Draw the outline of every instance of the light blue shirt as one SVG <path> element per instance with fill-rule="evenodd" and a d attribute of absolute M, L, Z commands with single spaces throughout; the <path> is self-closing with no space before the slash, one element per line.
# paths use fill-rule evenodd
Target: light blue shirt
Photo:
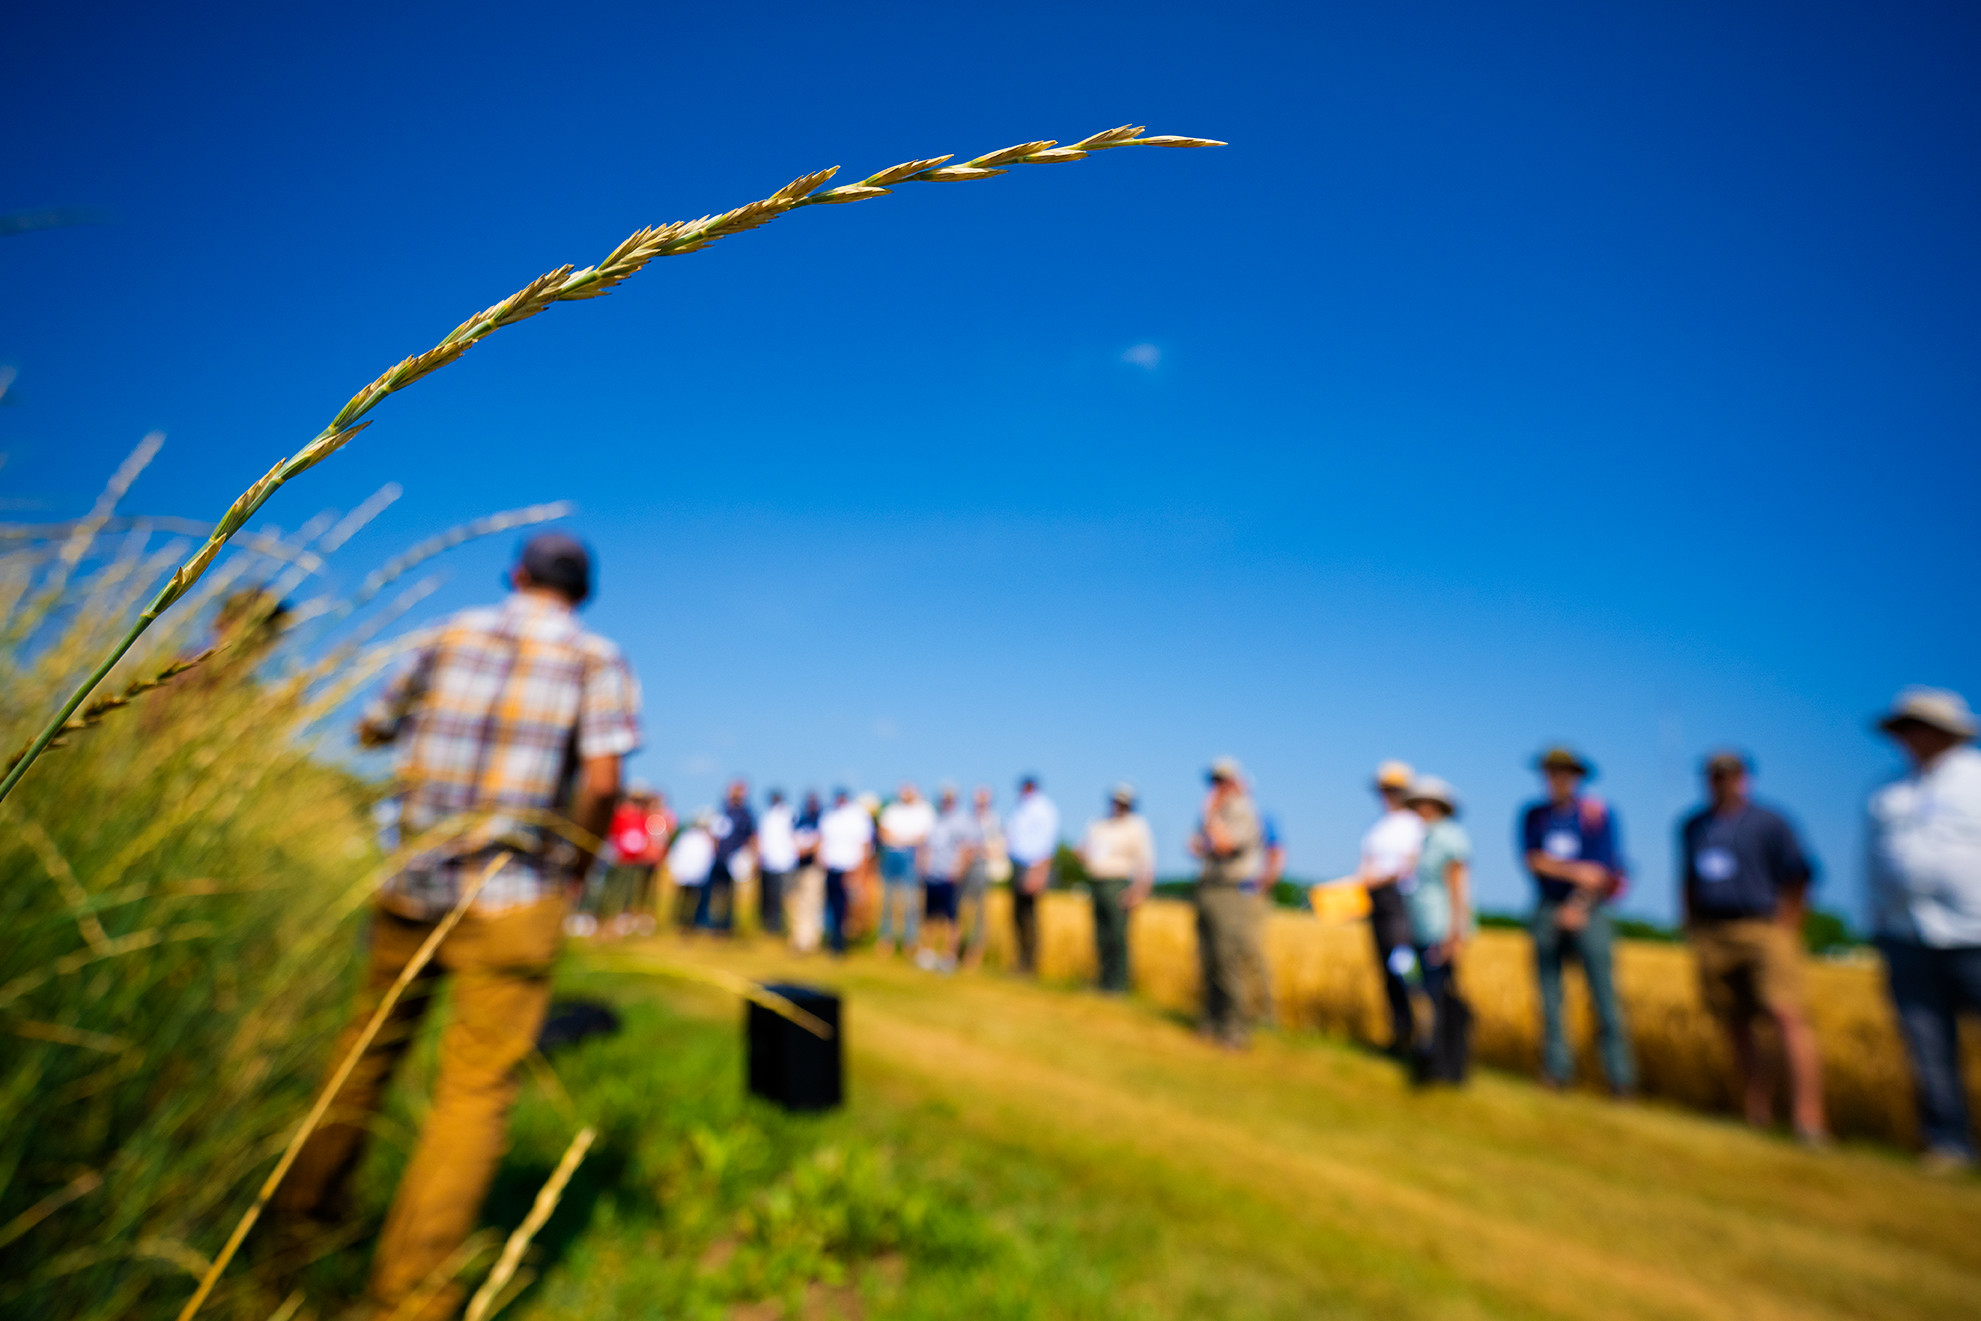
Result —
<path fill-rule="evenodd" d="M 1467 832 L 1448 816 L 1429 826 L 1421 847 L 1413 884 L 1407 887 L 1405 897 L 1411 923 L 1413 942 L 1421 947 L 1436 944 L 1450 937 L 1453 923 L 1453 904 L 1446 878 L 1447 865 L 1452 862 L 1469 862 L 1473 848 Z"/>
<path fill-rule="evenodd" d="M 1884 786 L 1872 795 L 1869 806 L 1869 873 L 1874 931 L 1879 935 L 1938 948 L 1981 947 L 1981 752 L 1964 744 L 1945 752 L 1932 766 Z"/>
<path fill-rule="evenodd" d="M 1025 867 L 1051 858 L 1057 847 L 1061 819 L 1056 806 L 1043 794 L 1035 791 L 1020 798 L 1006 820 L 1005 831 L 1008 855 L 1016 866 Z"/>

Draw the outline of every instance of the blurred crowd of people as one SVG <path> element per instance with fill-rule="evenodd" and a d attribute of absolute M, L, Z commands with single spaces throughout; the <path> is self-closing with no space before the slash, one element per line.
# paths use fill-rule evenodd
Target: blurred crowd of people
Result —
<path fill-rule="evenodd" d="M 671 891 L 670 920 L 683 932 L 733 932 L 739 882 L 754 882 L 754 929 L 788 938 L 794 950 L 844 952 L 855 938 L 939 972 L 976 965 L 983 958 L 987 890 L 1009 884 L 1014 969 L 1037 969 L 1038 898 L 1056 876 L 1062 818 L 1035 776 L 1022 778 L 1009 811 L 998 813 L 991 788 L 940 785 L 932 802 L 907 782 L 888 799 L 836 789 L 828 807 L 813 793 L 795 805 L 776 789 L 754 813 L 744 781 L 731 783 L 724 802 L 678 823 L 662 795 L 636 782 L 612 819 L 614 858 L 573 930 L 652 931 L 656 895 Z M 1916 1070 L 1922 1128 L 1935 1164 L 1973 1162 L 1955 1029 L 1959 1013 L 1981 1006 L 1981 755 L 1971 748 L 1976 722 L 1959 695 L 1921 688 L 1905 692 L 1879 725 L 1911 759 L 1914 773 L 1879 791 L 1870 804 L 1873 925 L 1895 1010 Z M 1722 749 L 1702 761 L 1703 803 L 1677 823 L 1678 896 L 1705 1006 L 1723 1026 L 1749 1122 L 1769 1125 L 1776 1082 L 1756 1028 L 1765 1021 L 1781 1047 L 1793 1133 L 1813 1147 L 1827 1144 L 1819 1049 L 1805 1006 L 1803 929 L 1817 866 L 1786 813 L 1754 800 L 1752 760 Z M 1461 1083 L 1469 1070 L 1471 1013 L 1458 970 L 1477 923 L 1471 879 L 1473 847 L 1454 786 L 1390 760 L 1372 778 L 1380 813 L 1361 841 L 1358 870 L 1308 892 L 1319 913 L 1366 920 L 1387 1007 L 1390 1050 L 1420 1083 Z M 1618 1098 L 1634 1094 L 1637 1068 L 1614 972 L 1615 906 L 1630 884 L 1614 807 L 1587 789 L 1596 767 L 1579 751 L 1557 745 L 1534 760 L 1544 789 L 1515 820 L 1516 851 L 1535 888 L 1529 928 L 1541 1023 L 1541 1082 L 1556 1089 L 1573 1083 L 1574 1057 L 1563 1008 L 1565 979 L 1577 967 L 1587 987 L 1605 1081 Z M 1202 991 L 1200 1029 L 1208 1039 L 1242 1050 L 1255 1023 L 1272 1017 L 1263 927 L 1284 871 L 1284 849 L 1235 758 L 1215 759 L 1190 847 Z M 1129 990 L 1129 916 L 1156 886 L 1156 843 L 1130 783 L 1108 789 L 1105 812 L 1086 823 L 1072 851 L 1092 908 L 1098 988 L 1112 994 Z"/>
<path fill-rule="evenodd" d="M 651 786 L 623 782 L 623 759 L 640 745 L 640 687 L 619 648 L 576 621 L 593 581 L 589 551 L 563 533 L 540 533 L 521 547 L 504 603 L 460 612 L 423 635 L 358 723 L 363 747 L 395 747 L 391 870 L 377 891 L 357 1004 L 337 1047 L 333 1114 L 303 1146 L 269 1207 L 275 1221 L 307 1226 L 340 1219 L 376 1113 L 443 976 L 453 984 L 432 1106 L 388 1211 L 366 1292 L 373 1315 L 450 1316 L 461 1301 L 458 1283 L 431 1286 L 469 1237 L 499 1158 L 520 1068 L 536 1047 L 565 933 L 653 931 L 663 914 L 689 932 L 735 930 L 741 894 L 755 890 L 754 924 L 800 948 L 844 952 L 855 935 L 944 971 L 983 957 L 987 890 L 1008 883 L 1016 969 L 1037 968 L 1039 903 L 1060 849 L 1061 815 L 1030 775 L 1001 815 L 989 791 L 941 786 L 932 804 L 910 783 L 891 798 L 769 794 L 759 817 L 742 782 L 684 823 Z M 1872 924 L 1913 1068 L 1928 1161 L 1948 1170 L 1976 1160 L 1959 1059 L 1958 1017 L 1981 1011 L 1981 765 L 1975 717 L 1956 693 L 1914 688 L 1878 721 L 1912 766 L 1869 801 Z M 1705 1002 L 1722 1020 L 1753 1119 L 1766 1123 L 1771 1093 L 1753 1037 L 1757 1020 L 1771 1019 L 1787 1050 L 1794 1131 L 1808 1143 L 1826 1142 L 1816 1047 L 1803 1005 L 1801 919 L 1815 867 L 1784 815 L 1751 799 L 1752 764 L 1727 751 L 1705 761 L 1706 802 L 1680 824 L 1680 890 Z M 1316 910 L 1366 916 L 1390 1010 L 1391 1048 L 1422 1082 L 1463 1080 L 1470 1047 L 1461 972 L 1474 923 L 1468 840 L 1453 786 L 1392 761 L 1373 777 L 1382 812 L 1363 840 L 1357 873 L 1309 892 Z M 1594 768 L 1572 748 L 1551 748 L 1536 761 L 1547 791 L 1518 816 L 1518 851 L 1537 888 L 1531 926 L 1548 1083 L 1565 1086 L 1573 1068 L 1562 1015 L 1563 975 L 1576 962 L 1589 984 L 1609 1086 L 1623 1096 L 1636 1086 L 1629 1034 L 1612 976 L 1612 908 L 1627 881 L 1612 807 L 1584 790 Z M 1271 1005 L 1262 930 L 1285 857 L 1236 760 L 1216 759 L 1190 842 L 1205 1035 L 1234 1050 Z M 1132 785 L 1115 785 L 1076 850 L 1092 905 L 1100 986 L 1127 990 L 1129 916 L 1155 886 L 1155 846 Z M 592 851 L 607 840 L 602 874 Z"/>

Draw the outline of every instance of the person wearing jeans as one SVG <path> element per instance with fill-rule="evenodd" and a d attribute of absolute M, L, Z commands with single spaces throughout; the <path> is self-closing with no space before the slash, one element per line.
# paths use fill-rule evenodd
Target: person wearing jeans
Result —
<path fill-rule="evenodd" d="M 903 783 L 896 799 L 881 811 L 879 822 L 882 899 L 877 932 L 877 946 L 883 953 L 895 948 L 911 952 L 916 944 L 924 901 L 923 886 L 928 841 L 937 821 L 934 809 L 920 794 L 914 783 Z M 900 927 L 899 945 L 895 945 L 891 918 L 898 910 Z"/>
<path fill-rule="evenodd" d="M 1612 971 L 1613 928 L 1606 906 L 1622 884 L 1614 816 L 1603 801 L 1580 791 L 1594 768 L 1571 749 L 1556 746 L 1536 762 L 1548 788 L 1548 797 L 1528 806 L 1521 815 L 1519 847 L 1540 894 L 1531 926 L 1543 1023 L 1543 1081 L 1550 1086 L 1564 1087 L 1573 1079 L 1574 1063 L 1562 1020 L 1563 964 L 1572 957 L 1581 963 L 1598 1024 L 1602 1061 L 1612 1094 L 1620 1098 L 1632 1094 L 1636 1080 L 1634 1057 Z"/>
<path fill-rule="evenodd" d="M 1964 699 L 1948 690 L 1906 689 L 1878 725 L 1904 752 L 1911 770 L 1873 793 L 1869 804 L 1870 878 L 1874 930 L 1887 967 L 1889 989 L 1911 1059 L 1926 1166 L 1938 1173 L 1974 1169 L 1977 1154 L 1963 1082 L 1958 1034 L 1959 1015 L 1981 1013 L 1981 754 L 1972 746 L 1978 724 Z"/>

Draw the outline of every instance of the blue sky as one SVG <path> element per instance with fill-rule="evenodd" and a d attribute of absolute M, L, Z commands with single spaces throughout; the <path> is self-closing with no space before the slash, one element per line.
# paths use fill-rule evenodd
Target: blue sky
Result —
<path fill-rule="evenodd" d="M 1375 761 L 1397 755 L 1452 778 L 1466 796 L 1487 903 L 1522 903 L 1509 826 L 1542 743 L 1569 738 L 1599 761 L 1639 873 L 1632 909 L 1671 912 L 1669 831 L 1707 746 L 1743 744 L 1826 863 L 1828 902 L 1857 909 L 1858 802 L 1895 764 L 1865 720 L 1903 682 L 1981 690 L 1975 581 L 1981 198 L 1981 20 L 1963 6 L 1904 4 L 765 5 L 710 11 L 592 5 L 127 6 L 22 3 L 0 54 L 0 120 L 9 126 L 0 208 L 107 207 L 117 223 L 0 238 L 0 360 L 21 373 L 0 412 L 0 494 L 60 516 L 80 508 L 145 430 L 170 436 L 128 507 L 209 518 L 381 369 L 545 268 L 594 260 L 634 226 L 722 210 L 833 162 L 854 178 L 896 161 L 1134 123 L 1233 142 L 1217 152 L 1133 151 L 806 213 L 653 267 L 609 299 L 553 307 L 385 404 L 361 440 L 275 499 L 262 521 L 289 529 L 397 479 L 408 493 L 340 556 L 347 582 L 424 534 L 491 510 L 569 497 L 604 566 L 592 623 L 624 644 L 646 684 L 650 738 L 634 769 L 697 804 L 732 770 L 784 786 L 1011 779 L 1036 769 L 1076 821 L 1119 776 L 1141 784 L 1169 867 L 1179 866 L 1205 759 L 1229 751 L 1248 763 L 1305 877 L 1349 868 Z M 490 597 L 508 539 L 455 553 L 428 614 Z"/>

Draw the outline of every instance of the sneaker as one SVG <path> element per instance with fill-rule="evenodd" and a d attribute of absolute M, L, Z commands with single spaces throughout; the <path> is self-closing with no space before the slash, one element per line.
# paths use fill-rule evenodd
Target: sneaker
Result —
<path fill-rule="evenodd" d="M 938 971 L 940 964 L 940 958 L 934 950 L 924 948 L 916 951 L 913 960 L 916 966 L 925 971 Z"/>

